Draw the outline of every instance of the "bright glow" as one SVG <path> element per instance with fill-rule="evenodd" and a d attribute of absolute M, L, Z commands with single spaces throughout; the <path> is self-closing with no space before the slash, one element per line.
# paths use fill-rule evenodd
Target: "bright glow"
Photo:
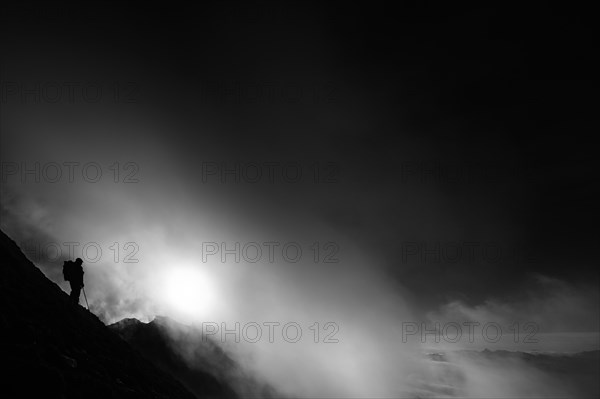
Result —
<path fill-rule="evenodd" d="M 214 286 L 210 278 L 198 267 L 189 266 L 187 267 L 180 267 L 169 270 L 165 276 L 164 287 L 164 297 L 167 304 L 176 312 L 184 316 L 195 319 L 204 316 L 214 303 Z"/>

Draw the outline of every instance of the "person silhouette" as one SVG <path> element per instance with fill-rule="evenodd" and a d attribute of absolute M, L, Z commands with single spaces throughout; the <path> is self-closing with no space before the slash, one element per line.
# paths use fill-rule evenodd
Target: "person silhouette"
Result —
<path fill-rule="evenodd" d="M 82 266 L 83 262 L 81 258 L 77 258 L 72 264 L 71 269 L 69 272 L 69 281 L 71 289 L 70 298 L 75 304 L 79 304 L 79 299 L 81 290 L 84 286 L 83 280 L 83 276 L 84 272 Z"/>

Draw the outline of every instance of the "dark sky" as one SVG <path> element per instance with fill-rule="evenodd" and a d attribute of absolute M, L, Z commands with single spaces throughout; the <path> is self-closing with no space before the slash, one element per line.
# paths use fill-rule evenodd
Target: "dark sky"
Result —
<path fill-rule="evenodd" d="M 597 286 L 592 196 L 595 150 L 592 142 L 591 28 L 584 10 L 543 7 L 521 8 L 432 6 L 296 2 L 285 5 L 266 2 L 238 7 L 229 2 L 154 6 L 142 3 L 115 6 L 99 2 L 84 6 L 3 5 L 3 82 L 94 81 L 120 84 L 133 104 L 110 103 L 99 111 L 86 104 L 55 104 L 26 108 L 4 83 L 2 160 L 54 159 L 59 152 L 75 159 L 133 160 L 149 183 L 132 196 L 149 207 L 139 218 L 160 220 L 160 199 L 184 212 L 198 197 L 220 205 L 227 216 L 245 218 L 268 231 L 293 230 L 306 214 L 378 259 L 383 273 L 408 290 L 418 304 L 428 311 L 456 298 L 475 305 L 491 297 L 510 301 L 533 287 L 539 274 L 578 286 Z M 280 179 L 274 184 L 221 184 L 216 177 L 202 183 L 203 162 L 235 164 L 275 162 L 301 165 L 306 177 L 316 162 L 334 178 L 332 182 L 290 184 Z M 411 251 L 417 246 L 452 251 L 457 242 L 463 252 L 457 261 L 435 260 L 433 254 L 421 261 Z M 499 261 L 482 258 L 482 248 L 491 243 L 503 252 Z M 475 260 L 466 260 L 466 242 L 476 248 Z M 36 123 L 55 133 L 31 133 Z M 176 234 L 178 215 L 168 233 Z M 44 202 L 44 187 L 36 196 Z"/>
<path fill-rule="evenodd" d="M 429 366 L 421 362 L 422 345 L 399 340 L 405 322 L 462 322 L 535 323 L 541 333 L 568 333 L 565 339 L 543 340 L 522 350 L 569 352 L 597 347 L 598 305 L 597 239 L 592 189 L 597 183 L 592 103 L 595 97 L 591 11 L 568 6 L 468 7 L 399 4 L 301 2 L 237 4 L 226 2 L 150 3 L 5 4 L 0 5 L 0 157 L 2 161 L 1 226 L 54 282 L 69 291 L 61 275 L 62 260 L 82 255 L 81 248 L 93 243 L 103 251 L 95 262 L 84 258 L 86 290 L 92 311 L 108 324 L 129 316 L 145 321 L 162 314 L 186 322 L 299 322 L 307 335 L 301 344 L 265 343 L 236 347 L 236 360 L 284 393 L 297 397 L 406 397 Z M 276 261 L 238 262 L 213 256 L 204 262 L 205 244 L 262 242 L 298 243 L 304 254 L 298 263 L 286 261 L 278 251 Z M 502 382 L 503 373 L 493 366 L 486 375 L 468 372 L 486 393 L 506 398 L 517 384 Z M 309 325 L 332 322 L 339 327 L 339 345 L 312 344 Z M 541 373 L 509 365 L 523 386 L 539 393 L 551 386 L 534 379 Z M 35 181 L 35 164 L 47 173 L 58 164 L 63 175 L 55 183 L 45 176 Z M 93 162 L 103 174 L 93 183 L 80 169 Z M 62 251 L 56 259 L 39 249 L 53 244 Z M 75 254 L 65 252 L 66 242 L 80 242 Z M 238 167 L 239 181 L 221 172 Z M 78 165 L 72 182 L 65 162 Z M 323 262 L 330 254 L 338 263 Z M 320 252 L 313 258 L 315 241 Z"/>

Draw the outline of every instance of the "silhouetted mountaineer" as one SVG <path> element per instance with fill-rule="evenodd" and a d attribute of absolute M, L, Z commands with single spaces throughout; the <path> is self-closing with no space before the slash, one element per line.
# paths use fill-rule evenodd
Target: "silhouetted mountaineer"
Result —
<path fill-rule="evenodd" d="M 0 398 L 81 399 L 192 399 L 197 398 L 172 376 L 156 367 L 140 353 L 112 332 L 92 313 L 78 306 L 74 307 L 70 298 L 58 285 L 48 279 L 41 270 L 28 260 L 16 244 L 0 230 L 0 331 L 3 338 L 0 343 L 3 367 L 0 376 Z"/>
<path fill-rule="evenodd" d="M 79 304 L 79 299 L 81 290 L 84 286 L 83 279 L 83 274 L 84 274 L 82 266 L 83 262 L 81 258 L 77 258 L 74 262 L 72 261 L 65 261 L 63 265 L 63 274 L 65 281 L 69 281 L 71 289 L 70 297 L 74 304 Z"/>

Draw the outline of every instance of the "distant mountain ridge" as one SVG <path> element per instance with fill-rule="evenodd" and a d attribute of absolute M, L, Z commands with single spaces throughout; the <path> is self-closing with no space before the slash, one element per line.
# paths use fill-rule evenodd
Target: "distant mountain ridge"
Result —
<path fill-rule="evenodd" d="M 174 376 L 180 381 L 191 391 L 199 397 L 231 398 L 238 397 L 240 391 L 244 397 L 277 398 L 281 397 L 273 388 L 266 384 L 259 382 L 252 377 L 244 373 L 239 366 L 217 343 L 210 339 L 202 339 L 201 331 L 195 327 L 181 324 L 167 317 L 159 316 L 149 323 L 144 323 L 136 319 L 125 319 L 108 326 L 160 368 Z"/>
<path fill-rule="evenodd" d="M 444 380 L 435 388 L 442 389 L 434 392 L 439 395 L 460 396 L 464 393 L 460 389 L 467 377 L 466 371 L 455 365 L 467 363 L 476 368 L 488 368 L 492 365 L 498 366 L 495 371 L 500 372 L 504 369 L 535 370 L 538 378 L 542 372 L 550 382 L 559 384 L 560 388 L 566 390 L 564 395 L 557 393 L 551 397 L 568 397 L 591 398 L 600 397 L 600 387 L 598 379 L 600 372 L 600 350 L 566 354 L 530 353 L 517 351 L 497 350 L 486 349 L 482 351 L 464 349 L 448 352 L 430 353 L 426 356 L 435 364 L 449 366 L 439 370 L 444 370 Z M 449 381 L 458 382 L 458 383 L 444 385 Z M 547 396 L 538 394 L 538 398 Z"/>

